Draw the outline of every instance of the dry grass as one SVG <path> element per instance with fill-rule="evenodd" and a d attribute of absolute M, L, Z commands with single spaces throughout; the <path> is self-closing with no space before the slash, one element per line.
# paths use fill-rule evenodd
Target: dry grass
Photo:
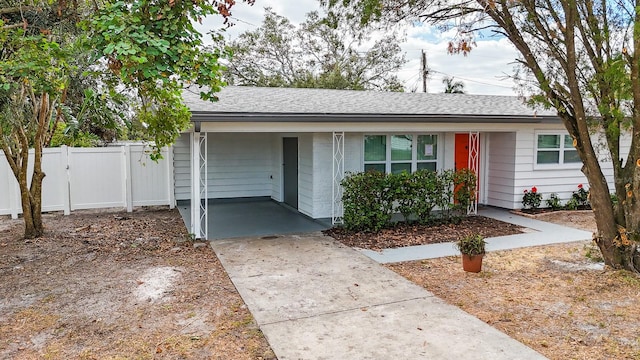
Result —
<path fill-rule="evenodd" d="M 438 296 L 470 313 L 538 351 L 551 359 L 640 359 L 640 278 L 634 273 L 598 268 L 588 256 L 593 257 L 594 249 L 589 242 L 574 243 L 496 252 L 485 255 L 482 273 L 476 274 L 466 273 L 462 270 L 459 257 L 454 257 L 395 264 L 388 267 L 429 290 Z M 591 214 L 585 213 L 581 215 L 561 216 L 557 213 L 553 219 L 558 222 L 568 224 L 567 218 L 573 218 L 578 227 L 586 229 Z"/>

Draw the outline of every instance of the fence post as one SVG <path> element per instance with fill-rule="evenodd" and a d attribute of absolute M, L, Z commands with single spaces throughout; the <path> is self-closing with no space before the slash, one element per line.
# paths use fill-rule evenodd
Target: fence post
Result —
<path fill-rule="evenodd" d="M 61 163 L 60 165 L 63 169 L 63 173 L 66 175 L 62 182 L 61 180 L 62 186 L 61 192 L 62 191 L 64 202 L 63 215 L 70 215 L 71 204 L 70 193 L 70 184 L 69 161 L 69 147 L 65 145 L 61 145 Z"/>
<path fill-rule="evenodd" d="M 124 171 L 123 171 L 125 194 L 125 203 L 127 212 L 133 212 L 132 195 L 132 190 L 131 167 L 131 157 L 130 144 L 125 144 L 123 148 L 124 160 Z"/>

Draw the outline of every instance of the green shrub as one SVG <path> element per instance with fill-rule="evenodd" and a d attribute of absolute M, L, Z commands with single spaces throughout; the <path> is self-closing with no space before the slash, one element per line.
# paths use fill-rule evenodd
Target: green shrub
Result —
<path fill-rule="evenodd" d="M 431 223 L 434 219 L 433 210 L 441 200 L 439 200 L 443 195 L 445 186 L 437 172 L 423 169 L 418 171 L 413 174 L 413 178 L 416 185 L 415 193 L 416 197 L 413 210 L 418 222 L 422 224 L 426 224 Z"/>
<path fill-rule="evenodd" d="M 558 193 L 551 193 L 546 201 L 547 207 L 548 207 L 555 211 L 561 209 L 562 207 L 560 199 L 557 194 Z"/>
<path fill-rule="evenodd" d="M 393 202 L 388 185 L 388 176 L 384 173 L 373 171 L 359 173 L 351 173 L 346 176 L 341 183 L 343 188 L 344 224 L 347 229 L 354 231 L 378 231 L 388 226 L 391 220 Z"/>
<path fill-rule="evenodd" d="M 69 130 L 64 122 L 59 122 L 51 138 L 50 147 L 58 147 L 65 145 L 75 147 L 94 147 L 100 145 L 100 140 L 98 136 L 94 134 L 82 131 L 78 131 L 74 132 Z"/>
<path fill-rule="evenodd" d="M 390 225 L 393 213 L 398 212 L 402 215 L 405 222 L 416 220 L 422 224 L 427 224 L 437 220 L 433 210 L 437 207 L 440 211 L 439 220 L 447 222 L 457 222 L 466 212 L 469 205 L 475 200 L 476 192 L 476 176 L 472 171 L 466 170 L 455 172 L 451 170 L 436 172 L 425 170 L 421 170 L 414 173 L 385 174 L 380 172 L 350 173 L 342 182 L 344 193 L 343 198 L 344 214 L 343 218 L 345 228 L 354 231 L 378 231 Z"/>
<path fill-rule="evenodd" d="M 454 183 L 453 185 L 454 189 L 454 212 L 455 216 L 466 215 L 467 210 L 476 197 L 476 193 L 477 181 L 475 173 L 469 169 L 460 169 L 454 173 L 453 179 Z"/>
<path fill-rule="evenodd" d="M 417 192 L 419 185 L 413 175 L 407 172 L 402 172 L 398 174 L 387 174 L 387 185 L 389 186 L 389 190 L 395 204 L 394 211 L 401 213 L 405 221 L 409 221 L 411 216 L 415 214 L 418 196 Z"/>
<path fill-rule="evenodd" d="M 579 206 L 575 198 L 571 197 L 567 202 L 564 207 L 568 210 L 574 210 L 578 209 L 578 205 Z"/>

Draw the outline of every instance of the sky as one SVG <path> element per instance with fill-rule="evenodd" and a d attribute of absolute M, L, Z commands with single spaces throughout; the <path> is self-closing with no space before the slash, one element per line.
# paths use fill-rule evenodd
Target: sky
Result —
<path fill-rule="evenodd" d="M 400 44 L 408 61 L 397 74 L 407 90 L 422 91 L 421 64 L 420 58 L 422 49 L 426 52 L 429 75 L 427 82 L 427 91 L 431 93 L 440 93 L 445 90 L 441 80 L 445 76 L 454 77 L 454 81 L 462 81 L 465 86 L 465 91 L 470 94 L 501 95 L 517 95 L 514 82 L 507 77 L 513 73 L 517 52 L 507 39 L 487 38 L 477 40 L 477 45 L 468 56 L 447 54 L 447 46 L 452 34 L 443 33 L 425 24 L 406 27 L 406 41 Z M 306 13 L 319 9 L 318 0 L 256 0 L 255 5 L 251 6 L 239 0 L 232 10 L 234 26 L 226 30 L 226 36 L 231 40 L 246 31 L 255 29 L 261 25 L 264 15 L 264 7 L 270 7 L 278 14 L 287 18 L 296 25 L 304 21 Z M 203 32 L 220 27 L 221 23 L 218 16 L 210 19 L 205 19 L 198 29 Z"/>

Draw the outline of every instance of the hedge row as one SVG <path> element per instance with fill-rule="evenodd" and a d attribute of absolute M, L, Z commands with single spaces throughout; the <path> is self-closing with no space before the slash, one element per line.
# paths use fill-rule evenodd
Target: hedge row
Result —
<path fill-rule="evenodd" d="M 476 177 L 472 171 L 465 169 L 456 171 L 450 170 L 437 172 L 426 170 L 420 170 L 414 173 L 388 174 L 374 171 L 355 173 L 349 173 L 341 183 L 343 188 L 344 225 L 348 230 L 357 231 L 371 231 L 376 232 L 392 225 L 392 217 L 395 212 L 401 214 L 404 222 L 417 222 L 421 224 L 429 224 L 439 220 L 448 222 L 459 220 L 461 216 L 466 215 L 466 211 L 470 203 L 475 197 Z"/>

